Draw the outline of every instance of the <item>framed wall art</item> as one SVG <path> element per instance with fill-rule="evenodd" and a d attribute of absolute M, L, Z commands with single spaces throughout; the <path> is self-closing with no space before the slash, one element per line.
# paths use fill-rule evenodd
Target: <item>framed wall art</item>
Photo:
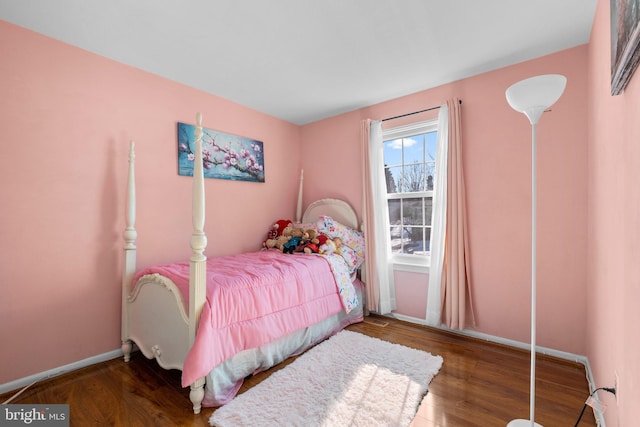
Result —
<path fill-rule="evenodd" d="M 618 95 L 624 91 L 637 66 L 640 59 L 640 0 L 610 0 L 611 18 L 611 95 Z"/>
<path fill-rule="evenodd" d="M 258 182 L 265 182 L 263 142 L 254 140 L 248 138 L 203 128 L 202 150 L 204 178 L 212 178 Z M 195 142 L 195 126 L 183 123 L 178 123 L 177 130 L 178 152 L 178 175 L 193 176 L 193 169 Z"/>

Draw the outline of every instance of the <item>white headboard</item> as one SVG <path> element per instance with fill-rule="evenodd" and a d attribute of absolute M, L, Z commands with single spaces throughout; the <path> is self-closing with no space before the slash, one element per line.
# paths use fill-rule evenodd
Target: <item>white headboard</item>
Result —
<path fill-rule="evenodd" d="M 316 201 L 310 204 L 305 211 L 302 218 L 302 223 L 312 223 L 316 221 L 320 215 L 325 215 L 329 216 L 337 221 L 354 229 L 359 231 L 359 224 L 357 216 L 352 207 L 346 202 L 342 200 L 329 198 L 325 198 Z"/>

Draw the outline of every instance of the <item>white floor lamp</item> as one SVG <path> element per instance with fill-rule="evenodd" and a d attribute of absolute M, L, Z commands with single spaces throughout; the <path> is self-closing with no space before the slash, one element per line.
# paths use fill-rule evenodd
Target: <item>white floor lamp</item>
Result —
<path fill-rule="evenodd" d="M 536 351 L 536 126 L 544 111 L 556 102 L 562 94 L 566 85 L 566 77 L 554 74 L 533 77 L 515 83 L 506 90 L 506 97 L 509 104 L 513 109 L 526 115 L 532 125 L 532 233 L 531 256 L 531 357 L 530 380 L 530 420 L 516 419 L 509 422 L 506 427 L 542 426 L 535 422 L 535 373 Z"/>

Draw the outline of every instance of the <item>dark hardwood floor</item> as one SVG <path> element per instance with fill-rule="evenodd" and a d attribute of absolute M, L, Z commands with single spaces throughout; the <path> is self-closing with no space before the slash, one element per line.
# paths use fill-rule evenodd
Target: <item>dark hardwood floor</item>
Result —
<path fill-rule="evenodd" d="M 413 426 L 462 427 L 467 426 L 505 426 L 512 418 L 529 418 L 529 353 L 511 348 L 385 317 L 372 316 L 364 322 L 348 327 L 350 330 L 441 355 L 444 360 L 442 368 L 433 380 L 413 422 Z M 180 389 L 180 371 L 164 371 L 137 351 L 128 364 L 120 358 L 89 367 L 35 384 L 10 403 L 37 404 L 69 403 L 70 407 L 70 426 L 208 426 L 208 419 L 213 412 L 213 408 L 204 408 L 201 414 L 193 416 L 187 389 Z M 589 393 L 585 370 L 582 365 L 543 356 L 537 358 L 536 380 L 536 421 L 546 427 L 574 426 Z M 274 372 L 290 363 L 291 359 L 277 367 L 248 379 L 239 392 L 256 385 Z M 587 408 L 579 426 L 597 426 L 591 408 Z M 14 393 L 8 393 L 0 397 L 2 403 Z"/>

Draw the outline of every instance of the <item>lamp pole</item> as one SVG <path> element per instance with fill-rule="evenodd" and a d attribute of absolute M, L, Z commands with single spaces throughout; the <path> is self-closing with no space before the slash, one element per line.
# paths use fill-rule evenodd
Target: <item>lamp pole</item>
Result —
<path fill-rule="evenodd" d="M 532 197 L 532 206 L 531 219 L 532 223 L 531 236 L 531 339 L 530 385 L 530 425 L 533 427 L 535 418 L 535 386 L 536 354 L 536 299 L 537 277 L 536 273 L 537 261 L 536 257 L 537 241 L 536 237 L 537 233 L 536 208 L 537 180 L 536 163 L 536 139 L 537 119 L 532 125 Z"/>
<path fill-rule="evenodd" d="M 564 91 L 566 84 L 566 79 L 563 75 L 551 74 L 529 78 L 516 83 L 509 87 L 506 92 L 506 97 L 509 104 L 513 109 L 526 115 L 532 127 L 532 166 L 531 177 L 532 181 L 531 240 L 531 355 L 530 378 L 530 413 L 529 420 L 516 419 L 509 422 L 506 427 L 524 427 L 529 426 L 543 427 L 535 422 L 535 378 L 536 356 L 536 270 L 537 266 L 536 251 L 537 247 L 536 240 L 537 225 L 536 216 L 536 195 L 537 191 L 536 168 L 536 156 L 537 124 L 544 111 L 557 101 Z"/>

